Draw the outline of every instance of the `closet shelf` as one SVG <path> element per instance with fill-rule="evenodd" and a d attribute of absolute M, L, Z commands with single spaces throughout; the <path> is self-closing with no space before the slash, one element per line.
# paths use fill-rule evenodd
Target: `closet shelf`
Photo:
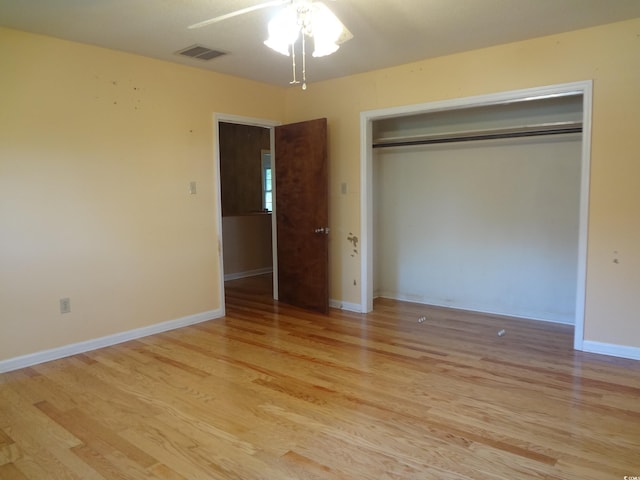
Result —
<path fill-rule="evenodd" d="M 467 131 L 448 132 L 444 133 L 380 138 L 373 141 L 372 148 L 378 148 L 408 146 L 447 143 L 482 140 L 514 138 L 521 137 L 577 133 L 581 133 L 583 127 L 582 122 L 568 121 L 570 122 L 561 122 L 545 123 L 515 127 L 498 128 Z"/>

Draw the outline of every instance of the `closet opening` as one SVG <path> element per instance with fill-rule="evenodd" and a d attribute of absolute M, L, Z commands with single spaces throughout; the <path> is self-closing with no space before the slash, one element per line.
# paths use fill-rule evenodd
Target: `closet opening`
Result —
<path fill-rule="evenodd" d="M 591 81 L 361 113 L 362 179 L 362 311 L 372 311 L 375 296 L 472 311 L 570 324 L 574 325 L 574 348 L 582 349 L 584 310 L 591 104 Z"/>

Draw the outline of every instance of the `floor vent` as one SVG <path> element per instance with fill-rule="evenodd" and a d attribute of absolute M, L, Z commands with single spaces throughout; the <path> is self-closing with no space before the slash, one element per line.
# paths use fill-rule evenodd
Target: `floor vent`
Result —
<path fill-rule="evenodd" d="M 200 45 L 193 45 L 186 48 L 175 52 L 176 54 L 188 57 L 195 58 L 202 60 L 208 61 L 226 54 L 226 52 L 217 51 Z"/>

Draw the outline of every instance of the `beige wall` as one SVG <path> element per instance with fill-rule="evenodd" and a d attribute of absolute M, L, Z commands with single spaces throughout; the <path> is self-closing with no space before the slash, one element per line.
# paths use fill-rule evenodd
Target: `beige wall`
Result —
<path fill-rule="evenodd" d="M 214 192 L 213 143 L 213 112 L 279 120 L 283 117 L 284 89 L 118 52 L 0 28 L 0 266 L 0 360 L 49 349 L 219 309 L 219 262 L 217 252 L 217 207 Z M 70 297 L 72 313 L 59 314 L 59 298 Z M 189 195 L 189 181 L 197 181 L 197 195 Z"/>
<path fill-rule="evenodd" d="M 331 297 L 345 302 L 360 303 L 360 257 L 353 256 L 349 233 L 360 237 L 359 171 L 359 117 L 360 111 L 590 79 L 594 79 L 594 96 L 585 339 L 640 348 L 640 321 L 636 299 L 640 286 L 640 166 L 637 143 L 640 110 L 640 19 L 616 24 L 454 55 L 314 84 L 306 91 L 280 88 L 111 51 L 0 28 L 0 351 L 1 360 L 220 308 L 215 200 L 213 191 L 212 112 L 289 121 L 325 117 L 329 120 L 331 256 Z M 72 314 L 59 315 L 58 299 L 71 297 Z M 188 195 L 189 181 L 198 181 L 198 195 Z M 347 183 L 347 194 L 341 194 L 340 183 Z"/>
<path fill-rule="evenodd" d="M 323 116 L 328 118 L 330 167 L 331 297 L 347 302 L 360 303 L 360 257 L 351 257 L 352 245 L 346 238 L 351 233 L 360 236 L 359 175 L 359 115 L 360 111 L 592 79 L 594 83 L 590 202 L 585 330 L 585 340 L 636 347 L 640 347 L 640 319 L 637 294 L 640 290 L 640 170 L 638 139 L 640 124 L 640 18 L 636 20 L 453 55 L 310 85 L 307 91 L 293 89 L 287 90 L 285 119 L 289 122 Z M 348 194 L 341 194 L 340 185 L 344 181 L 348 186 Z"/>
<path fill-rule="evenodd" d="M 264 214 L 252 214 L 236 216 L 226 216 L 222 217 L 224 271 L 225 279 L 229 280 L 271 271 L 273 266 L 272 247 L 272 215 Z"/>

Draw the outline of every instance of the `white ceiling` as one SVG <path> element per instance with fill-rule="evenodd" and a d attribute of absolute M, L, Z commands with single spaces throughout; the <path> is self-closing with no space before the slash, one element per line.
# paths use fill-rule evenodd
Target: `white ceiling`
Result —
<path fill-rule="evenodd" d="M 325 2 L 355 36 L 331 56 L 316 59 L 308 56 L 307 74 L 310 83 L 453 53 L 640 17 L 640 0 L 329 0 Z M 265 47 L 262 42 L 267 37 L 266 24 L 280 7 L 270 7 L 195 30 L 186 29 L 189 25 L 242 8 L 259 4 L 262 0 L 0 0 L 0 25 L 8 27 L 123 51 L 284 86 L 291 80 L 291 60 Z M 174 53 L 194 44 L 198 44 L 229 53 L 208 62 L 179 56 Z"/>

